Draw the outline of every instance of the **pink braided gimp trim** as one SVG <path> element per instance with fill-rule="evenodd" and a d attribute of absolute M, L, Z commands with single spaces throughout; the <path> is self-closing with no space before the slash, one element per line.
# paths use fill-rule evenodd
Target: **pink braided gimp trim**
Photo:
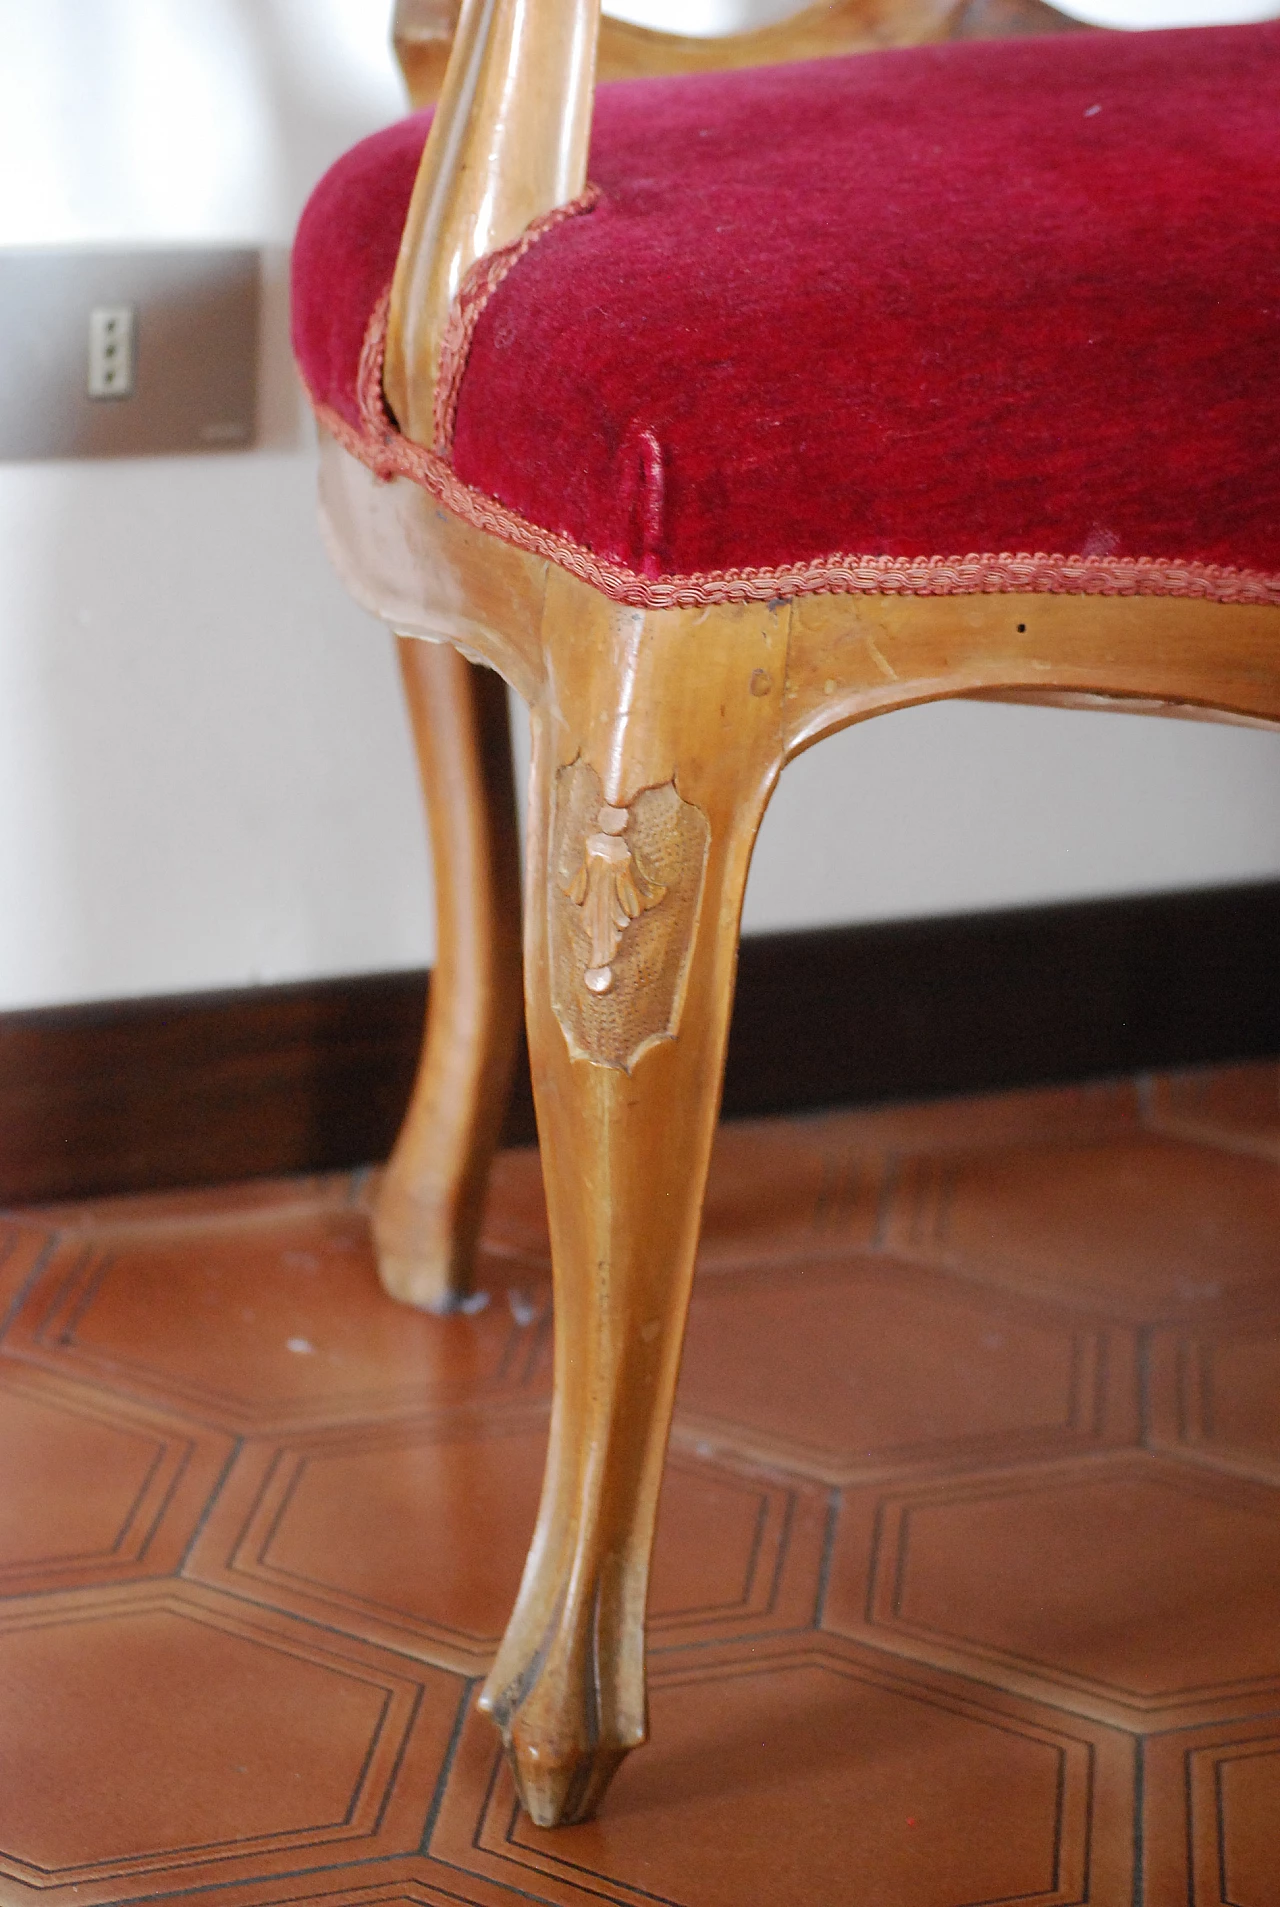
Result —
<path fill-rule="evenodd" d="M 514 245 L 479 263 L 467 277 L 446 329 L 435 407 L 436 449 L 403 438 L 388 412 L 381 386 L 390 288 L 371 314 L 360 359 L 357 392 L 359 429 L 325 404 L 313 404 L 319 423 L 379 478 L 405 477 L 427 489 L 447 509 L 474 528 L 556 564 L 619 603 L 650 609 L 681 608 L 819 594 L 942 596 L 1001 593 L 1176 597 L 1280 607 L 1280 575 L 1211 564 L 1158 558 L 1008 552 L 906 557 L 838 554 L 774 567 L 746 567 L 651 578 L 598 556 L 572 539 L 539 526 L 458 478 L 448 459 L 458 392 L 475 326 L 488 298 L 525 251 L 554 224 L 596 202 L 591 193 L 532 225 Z"/>
<path fill-rule="evenodd" d="M 600 197 L 598 188 L 589 183 L 581 196 L 533 220 L 517 240 L 475 262 L 464 278 L 449 314 L 442 340 L 434 401 L 434 435 L 436 451 L 447 457 L 452 447 L 458 395 L 476 325 L 488 301 L 513 267 L 540 238 L 563 222 L 592 209 Z"/>

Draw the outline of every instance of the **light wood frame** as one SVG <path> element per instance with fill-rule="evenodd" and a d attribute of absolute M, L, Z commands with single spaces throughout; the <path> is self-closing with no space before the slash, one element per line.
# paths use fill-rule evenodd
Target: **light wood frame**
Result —
<path fill-rule="evenodd" d="M 534 743 L 525 886 L 525 1006 L 552 1239 L 555 1292 L 555 1389 L 547 1472 L 535 1536 L 514 1615 L 480 1701 L 502 1730 L 526 1807 L 544 1826 L 588 1817 L 625 1754 L 645 1739 L 644 1615 L 652 1539 L 724 1057 L 743 893 L 752 846 L 773 785 L 787 760 L 846 725 L 927 700 L 975 695 L 1135 707 L 1272 724 L 1280 719 L 1280 610 L 1177 598 L 994 594 L 941 597 L 826 595 L 668 611 L 625 607 L 552 564 L 469 527 L 411 481 L 380 482 L 332 439 L 322 441 L 321 495 L 339 565 L 352 592 L 402 636 L 448 644 L 495 669 L 530 703 Z M 440 339 L 453 297 L 468 265 L 583 189 L 597 30 L 595 0 L 465 0 L 436 120 L 422 162 L 393 291 L 385 389 L 406 434 L 429 444 Z M 429 761 L 454 718 L 429 714 L 435 682 L 465 703 L 474 685 L 449 662 L 417 669 L 427 790 L 447 815 L 449 776 Z M 476 895 L 472 943 L 515 912 L 505 874 L 458 887 Z M 477 1105 L 495 1094 L 502 1067 L 475 1064 L 483 1038 L 454 1071 Z M 477 828 L 457 862 L 493 860 L 493 829 Z M 838 6 L 801 17 L 812 25 L 869 19 L 865 9 Z M 411 1181 L 429 1115 L 400 1157 L 401 1188 Z M 491 1004 L 511 952 L 491 961 L 477 995 Z M 652 981 L 639 988 L 627 962 L 644 935 Z M 433 1302 L 432 1280 L 401 1274 L 404 1294 Z M 446 1300 L 457 1263 L 433 1288 Z"/>
<path fill-rule="evenodd" d="M 408 1113 L 376 1198 L 373 1223 L 380 1275 L 391 1296 L 443 1313 L 466 1301 L 474 1283 L 474 1249 L 487 1177 L 500 1132 L 519 1031 L 511 1004 L 522 996 L 517 893 L 513 893 L 511 853 L 518 825 L 509 774 L 497 768 L 493 742 L 500 716 L 485 670 L 458 657 L 431 659 L 401 644 L 401 660 L 429 825 L 437 891 L 437 960 L 421 1063 Z M 822 0 L 774 26 L 722 37 L 702 38 L 651 31 L 602 15 L 598 27 L 596 78 L 627 78 L 768 64 L 940 40 L 1075 31 L 1081 24 L 1039 0 Z M 463 0 L 397 0 L 391 36 L 412 106 L 433 106 L 441 95 Z M 514 235 L 534 212 L 562 199 L 584 167 L 584 89 L 579 86 L 568 173 L 542 183 L 505 211 L 502 229 Z M 433 305 L 425 287 L 401 281 L 402 311 L 423 295 L 436 314 L 428 361 L 438 353 L 440 317 L 480 239 L 452 257 Z M 412 413 L 403 364 L 392 362 L 387 388 L 407 419 Z M 411 221 L 419 270 L 434 252 L 422 235 L 423 182 Z M 430 436 L 430 408 L 409 433 Z M 546 123 L 536 129 L 541 148 L 550 140 Z M 518 133 L 522 154 L 532 134 Z M 457 93 L 446 109 L 458 115 Z"/>

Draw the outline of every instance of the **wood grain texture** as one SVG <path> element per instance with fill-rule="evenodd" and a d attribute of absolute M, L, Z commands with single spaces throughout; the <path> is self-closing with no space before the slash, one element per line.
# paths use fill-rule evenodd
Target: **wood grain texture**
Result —
<path fill-rule="evenodd" d="M 503 1731 L 526 1807 L 542 1826 L 590 1816 L 624 1755 L 646 1738 L 643 1621 L 656 1511 L 709 1154 L 719 1105 L 742 901 L 751 846 L 780 761 L 781 697 L 753 694 L 751 673 L 762 668 L 782 680 L 786 619 L 754 605 L 706 617 L 691 645 L 681 615 L 619 609 L 558 571 L 548 577 L 543 635 L 550 687 L 536 710 L 526 898 L 526 985 L 530 1052 L 548 1203 L 556 1297 L 555 1392 L 547 1471 L 538 1523 L 516 1609 L 481 1700 Z M 618 1047 L 576 1058 L 555 1011 L 556 971 L 567 964 L 588 1012 L 589 979 L 566 939 L 554 856 L 558 778 L 580 761 L 590 769 L 610 811 L 630 811 L 645 791 L 673 785 L 706 827 L 706 859 L 695 904 L 676 924 L 685 938 L 683 998 L 674 1034 L 641 1037 L 646 975 L 619 964 L 616 989 L 606 995 Z"/>
<path fill-rule="evenodd" d="M 1051 698 L 1059 693 L 1134 702 L 1160 714 L 1169 702 L 1270 723 L 1280 714 L 1275 648 L 1280 613 L 1276 609 L 1181 598 L 1012 593 L 928 598 L 814 596 L 797 599 L 787 674 L 787 749 L 790 756 L 866 716 L 918 702 L 983 691 L 1028 691 Z"/>
<path fill-rule="evenodd" d="M 521 1020 L 520 867 L 506 687 L 498 677 L 465 661 L 452 647 L 401 637 L 399 654 L 431 834 L 437 929 L 437 953 L 422 1057 L 408 1109 L 381 1184 L 373 1221 L 382 1281 L 393 1297 L 431 1310 L 447 1310 L 465 1298 L 472 1285 L 474 1251 L 492 1158 L 506 1116 Z"/>

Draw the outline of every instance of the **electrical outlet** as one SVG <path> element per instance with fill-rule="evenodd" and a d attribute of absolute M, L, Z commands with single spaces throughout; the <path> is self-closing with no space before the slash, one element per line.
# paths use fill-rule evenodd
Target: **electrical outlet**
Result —
<path fill-rule="evenodd" d="M 121 249 L 87 246 L 60 248 L 0 248 L 0 459 L 215 454 L 247 448 L 253 441 L 259 334 L 259 256 L 245 247 L 154 247 Z"/>
<path fill-rule="evenodd" d="M 89 313 L 88 394 L 92 399 L 119 399 L 131 397 L 134 391 L 134 337 L 135 315 L 133 307 L 126 305 L 95 306 Z"/>

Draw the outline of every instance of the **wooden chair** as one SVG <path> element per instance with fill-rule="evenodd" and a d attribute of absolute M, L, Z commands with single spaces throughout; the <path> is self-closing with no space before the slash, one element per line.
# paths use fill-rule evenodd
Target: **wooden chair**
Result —
<path fill-rule="evenodd" d="M 933 698 L 968 695 L 1280 721 L 1280 445 L 1275 288 L 1280 205 L 1280 27 L 955 45 L 606 90 L 592 109 L 598 29 L 594 0 L 465 0 L 429 138 L 420 119 L 366 140 L 316 188 L 295 247 L 295 345 L 320 421 L 322 506 L 335 559 L 356 596 L 400 633 L 433 821 L 443 933 L 427 1062 L 377 1224 L 389 1283 L 404 1296 L 440 1303 L 465 1269 L 509 1060 L 517 910 L 502 692 L 457 657 L 483 659 L 528 700 L 535 732 L 523 917 L 526 1012 L 555 1267 L 555 1391 L 544 1499 L 515 1612 L 481 1700 L 503 1731 L 525 1804 L 542 1825 L 587 1817 L 645 1728 L 644 1617 L 650 1550 L 720 1085 L 747 863 L 769 792 L 789 758 L 850 722 Z M 941 37 L 964 16 L 925 7 L 908 37 Z M 449 19 L 417 41 L 421 72 L 438 71 Z M 836 34 L 840 9 L 802 16 L 801 35 Z M 610 27 L 598 45 L 631 59 L 636 30 Z M 419 1148 L 432 1130 L 443 1149 L 430 1181 Z M 790 44 L 773 29 L 753 41 L 778 60 Z"/>
<path fill-rule="evenodd" d="M 412 1100 L 376 1197 L 373 1224 L 380 1274 L 390 1295 L 423 1308 L 446 1312 L 469 1296 L 486 1185 L 509 1097 L 522 1001 L 516 815 L 505 692 L 493 672 L 455 649 L 401 637 L 398 648 L 431 837 L 437 901 L 437 953 L 427 1031 Z M 596 77 L 610 80 L 758 66 L 907 45 L 1080 30 L 1080 23 L 1038 0 L 826 0 L 775 26 L 712 39 L 662 33 L 601 16 Z M 443 84 L 462 0 L 397 0 L 391 36 L 413 108 L 433 107 Z"/>

